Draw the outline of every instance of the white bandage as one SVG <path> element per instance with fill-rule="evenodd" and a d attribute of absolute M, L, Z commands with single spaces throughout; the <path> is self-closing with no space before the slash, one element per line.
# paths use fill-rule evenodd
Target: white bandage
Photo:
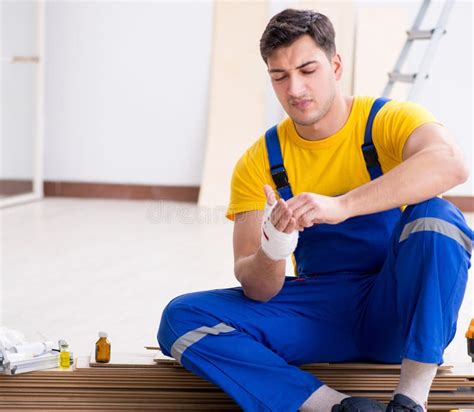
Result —
<path fill-rule="evenodd" d="M 278 204 L 276 202 L 271 206 L 267 203 L 265 207 L 262 223 L 261 245 L 262 249 L 269 258 L 273 260 L 284 260 L 291 256 L 296 248 L 298 240 L 299 232 L 295 230 L 289 234 L 279 231 L 272 223 L 270 219 L 273 208 Z"/>

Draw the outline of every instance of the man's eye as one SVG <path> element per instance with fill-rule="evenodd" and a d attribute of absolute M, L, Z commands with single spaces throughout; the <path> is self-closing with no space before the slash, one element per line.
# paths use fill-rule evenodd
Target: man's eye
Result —
<path fill-rule="evenodd" d="M 315 72 L 316 70 L 314 69 L 312 70 L 307 70 L 301 72 L 304 74 L 310 74 Z"/>
<path fill-rule="evenodd" d="M 283 80 L 287 77 L 285 74 L 284 76 L 280 76 L 280 77 L 273 78 L 273 80 L 278 82 Z"/>

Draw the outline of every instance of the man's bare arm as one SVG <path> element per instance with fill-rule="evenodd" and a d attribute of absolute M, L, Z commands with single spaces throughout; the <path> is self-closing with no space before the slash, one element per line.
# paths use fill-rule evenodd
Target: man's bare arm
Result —
<path fill-rule="evenodd" d="M 251 211 L 237 214 L 235 218 L 233 239 L 234 251 L 234 269 L 235 275 L 243 287 L 245 295 L 249 298 L 260 301 L 268 301 L 279 292 L 283 284 L 285 276 L 285 266 L 286 264 L 284 260 L 275 261 L 266 256 L 260 246 L 261 232 L 261 226 L 263 211 Z"/>
<path fill-rule="evenodd" d="M 385 210 L 407 204 L 415 204 L 438 195 L 467 180 L 469 172 L 461 151 L 448 132 L 444 127 L 438 124 L 426 124 L 415 130 L 407 141 L 403 150 L 403 162 L 389 172 L 377 179 L 350 192 L 343 196 L 343 200 L 349 213 L 349 217 Z"/>
<path fill-rule="evenodd" d="M 291 199 L 287 203 L 299 225 L 307 227 L 320 223 L 336 224 L 351 217 L 373 213 L 399 207 L 406 204 L 415 204 L 443 193 L 453 187 L 466 181 L 469 173 L 460 149 L 443 126 L 436 124 L 426 124 L 415 130 L 406 142 L 403 152 L 403 162 L 382 176 L 339 197 L 329 197 L 311 193 L 303 193 Z"/>
<path fill-rule="evenodd" d="M 235 275 L 242 285 L 246 296 L 252 299 L 262 301 L 268 301 L 280 291 L 283 285 L 285 277 L 286 258 L 295 250 L 298 238 L 296 230 L 297 224 L 291 213 L 287 204 L 283 199 L 276 200 L 276 196 L 271 186 L 265 185 L 263 189 L 267 200 L 266 211 L 253 211 L 237 214 L 235 219 L 234 230 L 234 259 Z M 268 233 L 263 234 L 262 219 L 269 219 L 264 223 Z"/>

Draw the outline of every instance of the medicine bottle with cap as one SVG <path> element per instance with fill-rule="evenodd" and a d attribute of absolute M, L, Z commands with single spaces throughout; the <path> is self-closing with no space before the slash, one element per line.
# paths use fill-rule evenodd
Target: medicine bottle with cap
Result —
<path fill-rule="evenodd" d="M 111 349 L 111 345 L 107 338 L 108 336 L 106 332 L 99 332 L 99 339 L 96 343 L 96 349 L 95 354 L 96 362 L 101 363 L 108 363 L 110 360 Z"/>
<path fill-rule="evenodd" d="M 61 369 L 68 369 L 70 366 L 70 352 L 68 343 L 64 340 L 60 340 L 59 343 L 60 350 L 59 357 L 59 365 Z"/>

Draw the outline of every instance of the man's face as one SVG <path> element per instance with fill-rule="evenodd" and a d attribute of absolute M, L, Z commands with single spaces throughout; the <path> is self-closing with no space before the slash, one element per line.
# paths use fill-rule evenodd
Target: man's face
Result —
<path fill-rule="evenodd" d="M 283 47 L 275 50 L 267 60 L 268 68 L 274 90 L 281 104 L 288 115 L 296 123 L 303 126 L 309 126 L 315 124 L 327 114 L 333 104 L 337 91 L 337 83 L 342 73 L 342 65 L 339 55 L 335 55 L 330 62 L 324 51 L 316 45 L 313 39 L 308 35 L 303 35 L 288 47 Z"/>

